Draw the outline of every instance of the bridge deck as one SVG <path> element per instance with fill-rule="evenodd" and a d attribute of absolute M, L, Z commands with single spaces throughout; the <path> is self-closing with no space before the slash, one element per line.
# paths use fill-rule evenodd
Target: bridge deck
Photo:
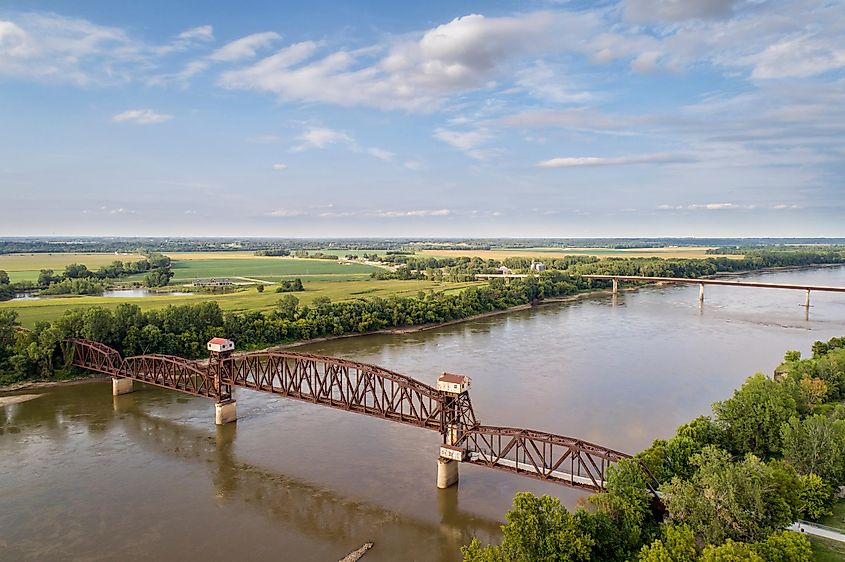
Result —
<path fill-rule="evenodd" d="M 737 281 L 721 279 L 685 278 L 646 276 L 608 275 L 583 275 L 582 277 L 586 279 L 628 281 L 677 283 L 682 284 L 700 284 L 730 286 L 786 289 L 837 292 L 845 292 L 845 287 L 837 286 L 811 285 L 779 283 L 771 283 L 751 281 Z"/>
<path fill-rule="evenodd" d="M 212 357 L 208 362 L 201 363 L 175 356 L 151 354 L 123 358 L 118 351 L 103 344 L 80 339 L 68 339 L 62 344 L 66 363 L 119 378 L 125 378 L 223 402 L 230 400 L 233 386 L 268 393 L 441 432 L 444 444 L 459 447 L 465 462 L 590 491 L 601 491 L 605 486 L 607 471 L 612 464 L 631 456 L 575 438 L 527 429 L 481 425 L 475 417 L 468 392 L 454 393 L 443 391 L 412 378 L 375 365 L 360 363 L 339 358 L 283 351 L 259 351 Z M 653 492 L 659 485 L 641 464 Z"/>

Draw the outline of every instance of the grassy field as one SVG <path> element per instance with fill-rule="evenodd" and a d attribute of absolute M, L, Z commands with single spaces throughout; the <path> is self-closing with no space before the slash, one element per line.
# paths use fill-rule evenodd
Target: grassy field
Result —
<path fill-rule="evenodd" d="M 834 505 L 832 511 L 833 511 L 833 515 L 824 518 L 819 521 L 822 524 L 840 530 L 841 532 L 845 532 L 845 500 L 839 500 Z"/>
<path fill-rule="evenodd" d="M 709 257 L 706 253 L 709 247 L 674 247 L 639 249 L 580 248 L 541 248 L 522 248 L 487 250 L 423 250 L 418 253 L 425 255 L 449 257 L 468 256 L 475 256 L 486 259 L 503 259 L 509 257 L 551 258 L 576 255 L 595 256 L 601 258 L 615 257 L 626 258 L 702 258 Z M 728 256 L 738 258 L 743 256 Z"/>
<path fill-rule="evenodd" d="M 139 261 L 143 256 L 135 254 L 91 253 L 66 253 L 44 254 L 38 253 L 36 254 L 16 254 L 0 255 L 0 270 L 6 270 L 12 282 L 27 281 L 36 281 L 41 269 L 52 269 L 57 273 L 61 273 L 67 265 L 74 263 L 84 264 L 92 270 L 111 263 L 116 260 L 127 262 Z"/>
<path fill-rule="evenodd" d="M 324 260 L 275 257 L 259 257 L 222 259 L 217 257 L 206 259 L 185 259 L 172 254 L 173 263 L 172 268 L 174 275 L 172 282 L 189 281 L 197 278 L 244 277 L 263 279 L 269 277 L 323 275 L 341 275 L 360 274 L 365 276 L 380 269 L 372 266 L 356 263 L 339 262 L 332 260 Z"/>
<path fill-rule="evenodd" d="M 258 293 L 254 287 L 227 294 L 203 294 L 172 296 L 163 295 L 137 298 L 90 297 L 58 297 L 33 300 L 8 301 L 0 304 L 0 308 L 16 309 L 22 326 L 31 328 L 38 320 L 52 320 L 60 316 L 68 309 L 89 307 L 95 305 L 111 308 L 129 302 L 140 305 L 143 309 L 162 308 L 168 306 L 216 300 L 225 311 L 271 310 L 283 294 L 276 293 L 271 285 L 262 293 Z M 474 282 L 460 283 L 439 283 L 432 281 L 412 280 L 408 281 L 390 280 L 381 281 L 367 280 L 345 281 L 312 281 L 302 278 L 306 291 L 293 293 L 303 304 L 311 303 L 316 297 L 325 296 L 336 302 L 374 297 L 405 296 L 414 296 L 420 291 L 453 292 L 478 283 Z"/>
<path fill-rule="evenodd" d="M 817 562 L 840 562 L 845 560 L 845 543 L 810 536 L 809 538 L 812 546 L 814 558 Z"/>

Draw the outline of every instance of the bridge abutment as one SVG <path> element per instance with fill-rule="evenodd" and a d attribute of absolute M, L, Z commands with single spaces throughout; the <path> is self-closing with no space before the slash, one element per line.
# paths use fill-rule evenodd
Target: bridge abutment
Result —
<path fill-rule="evenodd" d="M 113 396 L 117 396 L 130 393 L 134 391 L 134 383 L 132 379 L 124 378 L 112 377 L 113 387 Z"/>
<path fill-rule="evenodd" d="M 216 425 L 224 425 L 231 422 L 235 422 L 237 419 L 237 409 L 235 400 L 226 400 L 228 401 L 218 402 L 215 405 L 215 421 Z"/>
<path fill-rule="evenodd" d="M 437 465 L 437 487 L 440 489 L 445 489 L 458 483 L 459 477 L 459 462 L 455 460 L 440 458 L 438 458 Z"/>

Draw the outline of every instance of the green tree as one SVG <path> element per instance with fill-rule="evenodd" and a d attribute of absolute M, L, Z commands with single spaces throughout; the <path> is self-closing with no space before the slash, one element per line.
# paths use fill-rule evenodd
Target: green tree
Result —
<path fill-rule="evenodd" d="M 299 299 L 293 295 L 288 294 L 281 297 L 277 303 L 276 308 L 276 312 L 280 317 L 293 322 L 296 318 L 299 303 Z"/>
<path fill-rule="evenodd" d="M 674 520 L 690 526 L 702 544 L 721 544 L 727 540 L 750 541 L 760 540 L 773 531 L 792 523 L 794 514 L 788 498 L 780 496 L 781 483 L 774 470 L 751 454 L 738 463 L 731 462 L 730 455 L 724 450 L 709 446 L 691 460 L 698 470 L 689 481 L 676 478 L 661 487 L 665 504 Z"/>
<path fill-rule="evenodd" d="M 718 546 L 714 545 L 709 545 L 703 549 L 699 562 L 766 562 L 763 558 L 753 550 L 751 546 L 745 543 L 738 542 L 728 539 L 725 543 Z"/>
<path fill-rule="evenodd" d="M 258 284 L 256 288 L 257 292 L 259 293 L 263 293 L 265 289 L 264 285 L 262 284 Z"/>
<path fill-rule="evenodd" d="M 662 537 L 643 547 L 639 554 L 638 562 L 695 562 L 698 558 L 695 536 L 691 528 L 685 525 L 663 524 L 662 529 Z"/>
<path fill-rule="evenodd" d="M 811 520 L 817 520 L 821 518 L 833 514 L 831 509 L 834 499 L 833 488 L 824 480 L 819 476 L 813 473 L 800 476 L 800 485 L 798 494 L 801 508 L 801 512 L 803 516 Z"/>
<path fill-rule="evenodd" d="M 801 475 L 815 474 L 834 485 L 840 484 L 845 473 L 845 422 L 821 415 L 813 415 L 802 420 L 794 416 L 781 425 L 782 445 L 783 456 Z"/>
<path fill-rule="evenodd" d="M 764 562 L 812 562 L 814 559 L 811 545 L 807 537 L 799 533 L 787 531 L 773 533 L 764 542 L 752 544 L 752 549 L 763 558 Z"/>
<path fill-rule="evenodd" d="M 10 283 L 10 279 L 7 272 L 4 270 L 0 270 L 0 285 L 9 285 Z"/>
<path fill-rule="evenodd" d="M 475 538 L 470 545 L 462 547 L 461 552 L 466 562 L 491 562 L 495 561 L 522 562 L 548 562 L 585 561 L 590 560 L 590 554 L 594 541 L 588 534 L 583 533 L 579 526 L 577 517 L 567 511 L 558 498 L 546 496 L 539 497 L 523 491 L 514 498 L 514 509 L 508 512 L 506 516 L 507 524 L 502 527 L 504 539 L 501 545 L 482 547 Z"/>
<path fill-rule="evenodd" d="M 759 457 L 767 458 L 781 451 L 781 437 L 780 430 L 781 424 L 797 414 L 796 403 L 786 387 L 759 373 L 748 378 L 741 388 L 735 391 L 732 398 L 714 405 L 717 423 L 723 427 L 732 450 L 740 456 L 750 452 Z"/>

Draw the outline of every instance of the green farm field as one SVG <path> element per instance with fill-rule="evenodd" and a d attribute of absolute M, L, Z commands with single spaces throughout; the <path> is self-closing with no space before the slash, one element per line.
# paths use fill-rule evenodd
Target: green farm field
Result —
<path fill-rule="evenodd" d="M 11 282 L 30 281 L 37 281 L 41 269 L 51 269 L 60 274 L 67 265 L 74 263 L 83 264 L 93 270 L 117 260 L 128 262 L 139 261 L 144 257 L 136 254 L 92 253 L 56 253 L 52 254 L 36 253 L 34 254 L 8 254 L 0 255 L 0 270 L 5 270 L 9 275 Z"/>
<path fill-rule="evenodd" d="M 217 301 L 224 311 L 270 311 L 283 295 L 275 292 L 270 284 L 261 294 L 253 286 L 233 293 L 221 294 L 201 294 L 172 296 L 164 295 L 133 298 L 122 298 L 95 296 L 77 297 L 54 297 L 37 300 L 8 301 L 0 304 L 0 309 L 15 309 L 18 313 L 18 318 L 23 327 L 32 328 L 37 321 L 50 321 L 62 315 L 66 310 L 94 306 L 114 308 L 123 303 L 133 303 L 145 310 L 163 308 L 169 305 L 191 304 L 206 301 Z M 475 282 L 451 283 L 417 280 L 400 281 L 402 280 L 312 281 L 302 278 L 306 291 L 286 294 L 294 294 L 302 304 L 308 304 L 318 297 L 328 297 L 334 302 L 346 301 L 372 297 L 415 296 L 419 291 L 454 292 L 479 283 Z"/>
<path fill-rule="evenodd" d="M 336 275 L 347 276 L 354 274 L 366 276 L 381 269 L 364 264 L 311 259 L 274 257 L 260 257 L 225 259 L 216 258 L 206 259 L 181 259 L 178 254 L 170 256 L 173 260 L 172 267 L 174 275 L 172 282 L 189 281 L 197 278 L 244 277 L 263 279 L 269 277 L 325 275 Z"/>
<path fill-rule="evenodd" d="M 443 250 L 433 249 L 420 251 L 419 254 L 443 257 L 459 257 L 466 256 L 501 260 L 509 257 L 554 258 L 577 255 L 592 256 L 603 258 L 617 257 L 622 258 L 661 258 L 668 259 L 677 258 L 700 259 L 712 257 L 706 253 L 709 247 L 691 247 L 673 247 L 630 249 L 596 248 L 546 248 L 542 247 L 528 248 L 507 248 L 487 250 L 475 250 L 471 249 L 461 250 Z M 738 256 L 726 256 L 733 258 L 742 258 Z"/>

